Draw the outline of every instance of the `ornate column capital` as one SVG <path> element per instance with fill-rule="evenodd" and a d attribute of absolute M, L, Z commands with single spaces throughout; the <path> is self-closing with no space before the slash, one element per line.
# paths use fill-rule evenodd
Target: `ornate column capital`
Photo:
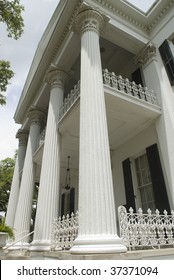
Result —
<path fill-rule="evenodd" d="M 100 13 L 100 11 L 91 7 L 84 3 L 83 3 L 76 17 L 72 26 L 72 29 L 77 33 L 81 34 L 81 35 L 85 32 L 89 31 L 93 31 L 97 33 L 99 35 L 101 31 L 105 26 L 109 20 L 109 17 L 106 16 Z"/>
<path fill-rule="evenodd" d="M 46 82 L 51 85 L 51 87 L 57 86 L 62 87 L 64 87 L 65 83 L 67 80 L 69 76 L 67 72 L 62 69 L 59 68 L 54 65 L 51 65 L 51 66 L 46 74 Z"/>
<path fill-rule="evenodd" d="M 136 57 L 135 59 L 135 63 L 137 63 L 141 65 L 141 66 L 145 66 L 154 59 L 156 58 L 156 47 L 153 43 L 149 42 L 151 43 L 148 43 Z"/>
<path fill-rule="evenodd" d="M 35 106 L 31 106 L 28 112 L 28 116 L 30 120 L 30 123 L 40 123 L 43 118 L 45 117 L 46 113 L 42 108 L 39 108 Z"/>
<path fill-rule="evenodd" d="M 21 129 L 19 129 L 16 134 L 16 137 L 19 141 L 19 146 L 26 146 L 27 145 L 28 131 Z"/>

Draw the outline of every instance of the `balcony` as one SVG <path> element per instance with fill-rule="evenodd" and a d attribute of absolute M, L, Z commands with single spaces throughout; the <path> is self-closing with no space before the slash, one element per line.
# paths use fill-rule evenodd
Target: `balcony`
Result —
<path fill-rule="evenodd" d="M 135 82 L 132 82 L 127 79 L 128 78 L 124 79 L 121 75 L 117 76 L 114 72 L 110 73 L 106 68 L 104 71 L 103 69 L 103 80 L 104 88 L 106 88 L 106 92 L 107 92 L 107 88 L 113 89 L 117 95 L 121 97 L 119 98 L 127 99 L 131 102 L 139 102 L 142 106 L 144 105 L 148 105 L 152 108 L 159 108 L 157 98 L 153 90 L 149 90 L 147 87 L 143 87 L 140 85 L 135 84 Z M 79 102 L 80 96 L 80 80 L 74 87 L 65 99 L 61 108 L 59 118 L 59 123 L 63 120 L 67 113 Z"/>
<path fill-rule="evenodd" d="M 130 139 L 134 137 L 143 130 L 144 130 L 153 124 L 157 118 L 161 115 L 161 110 L 156 96 L 154 92 L 146 87 L 142 87 L 142 86 L 116 75 L 112 72 L 111 74 L 106 68 L 103 72 L 103 84 L 104 88 L 109 137 L 111 149 L 115 149 Z M 80 117 L 80 80 L 74 87 L 64 100 L 62 107 L 60 108 L 59 121 L 58 119 L 59 130 L 63 137 L 64 141 L 64 149 L 68 151 L 71 145 L 71 156 L 78 158 L 79 121 Z M 45 128 L 39 137 L 37 150 L 34 156 L 35 162 L 41 161 L 42 151 L 42 146 L 44 142 L 45 132 Z M 64 151 L 62 154 L 62 160 L 66 162 L 67 154 L 69 152 Z M 77 161 L 74 167 L 78 169 L 78 163 Z"/>

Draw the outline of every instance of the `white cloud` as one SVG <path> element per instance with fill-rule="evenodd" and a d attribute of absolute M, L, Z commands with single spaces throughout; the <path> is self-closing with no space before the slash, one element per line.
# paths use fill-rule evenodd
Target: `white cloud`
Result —
<path fill-rule="evenodd" d="M 0 160 L 1 160 L 7 157 L 13 157 L 14 153 L 18 146 L 18 142 L 15 136 L 17 131 L 20 126 L 15 124 L 13 118 L 18 101 L 33 58 L 35 52 L 39 41 L 59 1 L 57 0 L 21 0 L 21 3 L 25 6 L 25 11 L 23 14 L 25 25 L 24 33 L 20 39 L 16 40 L 7 37 L 7 33 L 5 29 L 5 25 L 0 22 L 0 31 L 1 35 L 0 40 L 0 59 L 5 59 L 11 61 L 11 66 L 15 74 L 14 78 L 11 80 L 11 84 L 8 88 L 7 95 L 7 106 L 0 106 Z"/>

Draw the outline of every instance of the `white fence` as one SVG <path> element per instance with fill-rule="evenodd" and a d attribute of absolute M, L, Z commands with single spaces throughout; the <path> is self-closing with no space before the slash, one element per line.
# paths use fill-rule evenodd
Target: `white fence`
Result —
<path fill-rule="evenodd" d="M 146 215 L 140 208 L 135 214 L 131 207 L 128 212 L 124 206 L 119 206 L 118 211 L 119 224 L 120 232 L 120 237 L 122 238 L 123 242 L 128 249 L 133 250 L 138 249 L 159 248 L 167 246 L 174 247 L 174 211 L 171 211 L 170 215 L 165 211 L 161 215 L 157 209 L 153 215 L 149 208 Z M 51 243 L 51 250 L 61 249 L 64 250 L 69 250 L 73 245 L 78 233 L 78 211 L 76 214 L 72 213 L 71 215 L 60 217 L 54 221 L 52 226 Z"/>
<path fill-rule="evenodd" d="M 140 208 L 137 213 L 134 213 L 132 208 L 129 209 L 129 212 L 127 212 L 126 208 L 122 206 L 118 207 L 119 222 L 120 232 L 120 236 L 127 248 L 131 249 L 135 249 L 137 248 L 141 249 L 150 247 L 155 248 L 161 248 L 161 246 L 174 246 L 174 211 L 172 210 L 170 215 L 168 215 L 167 211 L 164 211 L 164 214 L 160 214 L 157 209 L 153 215 L 149 208 L 146 215 Z"/>
<path fill-rule="evenodd" d="M 72 213 L 71 215 L 67 214 L 66 217 L 64 216 L 54 220 L 52 227 L 51 240 L 51 250 L 61 249 L 66 250 L 71 248 L 76 237 L 78 232 L 78 211 L 76 214 Z"/>

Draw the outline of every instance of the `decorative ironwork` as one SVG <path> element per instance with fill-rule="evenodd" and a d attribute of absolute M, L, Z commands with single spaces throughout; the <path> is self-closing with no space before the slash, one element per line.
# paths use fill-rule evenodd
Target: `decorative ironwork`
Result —
<path fill-rule="evenodd" d="M 157 209 L 153 215 L 150 209 L 148 209 L 147 214 L 142 213 L 144 212 L 140 208 L 136 214 L 133 210 L 134 209 L 130 208 L 128 213 L 124 206 L 120 206 L 118 209 L 119 218 L 120 236 L 122 239 L 124 244 L 130 249 L 143 248 L 150 247 L 154 248 L 155 247 L 159 248 L 162 246 L 174 246 L 174 211 L 172 210 L 170 216 L 165 209 L 162 215 Z"/>
<path fill-rule="evenodd" d="M 142 85 L 138 85 L 133 81 L 134 82 L 129 81 L 129 79 L 128 78 L 124 79 L 121 75 L 117 76 L 114 72 L 110 73 L 107 69 L 104 69 L 103 72 L 103 83 L 106 85 L 116 89 L 119 91 L 126 93 L 128 95 L 130 95 L 135 98 L 140 99 L 146 102 L 156 105 L 158 105 L 157 98 L 152 89 L 151 91 L 146 87 L 142 87 Z"/>
<path fill-rule="evenodd" d="M 78 212 L 76 212 L 76 216 L 73 212 L 71 215 L 67 214 L 66 216 L 60 217 L 57 219 L 55 219 L 52 225 L 51 242 L 51 250 L 61 249 L 64 250 L 69 250 L 73 245 L 74 241 L 77 236 L 78 232 Z"/>

